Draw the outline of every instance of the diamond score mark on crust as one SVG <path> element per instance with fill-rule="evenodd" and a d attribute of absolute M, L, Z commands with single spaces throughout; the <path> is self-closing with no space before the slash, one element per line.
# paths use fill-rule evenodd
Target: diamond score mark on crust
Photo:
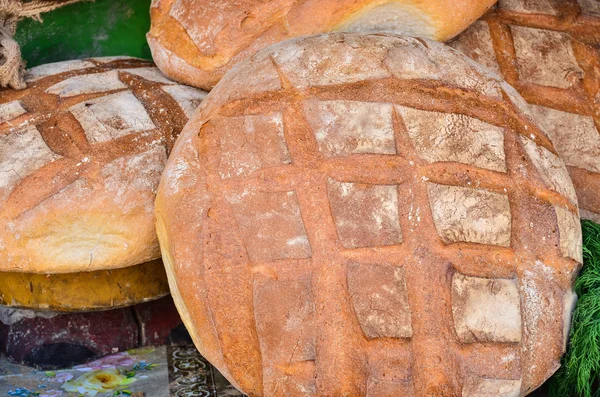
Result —
<path fill-rule="evenodd" d="M 38 204 L 48 197 L 66 187 L 87 172 L 92 172 L 99 167 L 98 163 L 107 164 L 126 155 L 132 155 L 149 150 L 157 139 L 167 144 L 174 139 L 165 135 L 172 134 L 171 129 L 157 128 L 151 119 L 155 119 L 153 112 L 165 107 L 165 103 L 159 102 L 147 103 L 140 99 L 145 97 L 144 90 L 153 87 L 160 88 L 165 84 L 144 79 L 138 76 L 127 78 L 127 71 L 119 71 L 120 60 L 115 65 L 93 62 L 97 65 L 65 73 L 66 79 L 55 81 L 60 75 L 52 76 L 49 85 L 43 81 L 34 83 L 26 98 L 29 112 L 34 118 L 29 125 L 34 125 L 51 152 L 59 156 L 53 162 L 43 165 L 22 178 L 20 184 L 12 191 L 27 189 L 27 184 L 35 179 L 37 173 L 52 167 L 54 173 L 53 182 L 42 189 L 29 189 L 27 200 L 22 200 L 18 194 L 10 196 L 4 204 L 15 216 Z M 29 100 L 38 91 L 54 95 L 59 95 L 54 87 L 70 87 L 71 92 L 66 100 L 58 102 L 58 113 L 55 107 L 48 108 L 45 104 Z M 79 80 L 86 81 L 96 74 L 103 76 L 108 74 L 114 77 L 113 90 L 98 92 L 95 86 L 93 93 L 88 93 L 83 85 L 78 85 Z M 121 119 L 115 107 L 123 100 L 137 104 L 136 110 L 143 112 L 140 120 L 134 114 L 126 114 L 126 119 Z M 136 60 L 125 60 L 125 66 L 135 71 L 132 67 L 146 70 L 149 64 Z M 112 112 L 95 115 L 93 110 L 95 106 L 101 107 L 107 100 L 109 105 L 114 102 Z M 93 123 L 103 128 L 105 136 L 100 136 Z M 35 114 L 52 114 L 36 121 Z M 18 117 L 25 112 L 12 112 Z M 120 146 L 129 150 L 117 150 Z M 180 108 L 181 114 L 185 116 L 184 111 Z M 134 86 L 139 83 L 145 86 Z M 82 120 L 83 114 L 88 114 Z M 172 100 L 179 106 L 179 102 Z"/>

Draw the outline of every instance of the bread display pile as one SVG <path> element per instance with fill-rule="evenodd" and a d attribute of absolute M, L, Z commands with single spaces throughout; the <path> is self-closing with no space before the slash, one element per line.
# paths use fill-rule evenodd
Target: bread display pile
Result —
<path fill-rule="evenodd" d="M 174 299 L 199 349 L 234 385 L 250 396 L 310 395 L 331 396 L 518 396 L 536 388 L 558 368 L 565 344 L 573 302 L 571 283 L 581 263 L 581 238 L 575 192 L 566 169 L 543 130 L 527 114 L 527 105 L 510 86 L 450 47 L 426 40 L 381 34 L 346 33 L 294 39 L 272 46 L 235 66 L 209 94 L 176 143 L 161 180 L 156 207 L 159 237 Z"/>
<path fill-rule="evenodd" d="M 0 229 L 0 283 L 2 303 L 17 306 L 75 309 L 80 304 L 85 308 L 114 307 L 167 294 L 154 223 L 153 207 L 156 188 L 169 151 L 188 118 L 206 93 L 200 90 L 177 84 L 167 79 L 150 62 L 123 57 L 68 61 L 40 66 L 29 70 L 26 79 L 29 87 L 24 90 L 3 90 L 0 97 Z M 95 297 L 84 288 L 96 285 Z M 122 291 L 117 282 L 130 285 Z M 118 268 L 115 274 L 105 271 Z M 49 278 L 45 274 L 61 275 Z"/>
<path fill-rule="evenodd" d="M 150 10 L 152 25 L 147 37 L 156 64 L 128 57 L 96 58 L 45 65 L 28 70 L 27 90 L 0 90 L 0 304 L 63 310 L 94 310 L 152 299 L 166 293 L 165 274 L 177 308 L 199 351 L 238 389 L 249 396 L 451 397 L 526 396 L 557 371 L 567 345 L 576 296 L 572 287 L 583 262 L 580 215 L 600 221 L 600 146 L 598 108 L 600 81 L 600 6 L 593 0 L 503 0 L 487 12 L 495 0 L 324 0 L 200 0 L 153 0 Z"/>
<path fill-rule="evenodd" d="M 151 8 L 152 26 L 147 37 L 155 62 L 165 75 L 177 81 L 210 90 L 234 64 L 271 45 L 293 37 L 336 31 L 381 31 L 406 34 L 444 41 L 453 37 L 474 21 L 493 4 L 495 0 L 303 0 L 298 1 L 286 0 L 245 0 L 237 1 L 209 0 L 154 0 Z"/>
<path fill-rule="evenodd" d="M 501 76 L 517 90 L 530 105 L 530 112 L 544 125 L 558 152 L 566 164 L 576 189 L 583 218 L 591 219 L 600 222 L 600 102 L 598 91 L 600 87 L 600 54 L 597 49 L 600 44 L 600 2 L 593 0 L 565 1 L 539 0 L 501 0 L 496 8 L 474 24 L 449 45 L 454 47 Z"/>

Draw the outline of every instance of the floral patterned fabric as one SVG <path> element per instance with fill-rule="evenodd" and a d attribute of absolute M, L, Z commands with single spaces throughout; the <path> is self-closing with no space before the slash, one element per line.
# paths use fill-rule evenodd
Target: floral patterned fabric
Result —
<path fill-rule="evenodd" d="M 242 397 L 243 395 L 230 385 L 224 377 L 191 346 L 163 346 L 155 348 L 145 348 L 124 352 L 120 352 L 70 369 L 57 371 L 40 371 L 30 368 L 8 363 L 4 358 L 0 358 L 0 396 L 33 397 L 110 397 L 138 395 L 141 391 L 145 397 L 190 397 L 194 396 L 215 397 Z"/>

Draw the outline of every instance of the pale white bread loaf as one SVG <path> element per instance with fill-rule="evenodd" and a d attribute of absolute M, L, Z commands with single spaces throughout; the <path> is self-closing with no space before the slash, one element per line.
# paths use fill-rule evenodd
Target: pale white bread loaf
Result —
<path fill-rule="evenodd" d="M 63 273 L 127 267 L 160 257 L 154 224 L 153 206 L 156 188 L 171 146 L 189 117 L 205 95 L 201 90 L 177 84 L 165 78 L 151 62 L 126 57 L 111 57 L 61 62 L 32 68 L 27 73 L 28 88 L 20 91 L 4 89 L 0 93 L 0 270 L 36 273 Z"/>
<path fill-rule="evenodd" d="M 388 32 L 405 34 L 443 41 L 450 39 L 463 30 L 485 12 L 497 0 L 271 0 L 239 0 L 233 1 L 211 0 L 153 0 L 151 10 L 151 28 L 147 36 L 155 62 L 166 75 L 178 81 L 210 90 L 231 66 L 270 45 L 296 36 L 339 31 Z"/>

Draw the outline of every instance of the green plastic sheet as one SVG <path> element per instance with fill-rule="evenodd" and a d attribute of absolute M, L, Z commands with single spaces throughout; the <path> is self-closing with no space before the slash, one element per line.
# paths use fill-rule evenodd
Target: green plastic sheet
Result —
<path fill-rule="evenodd" d="M 97 0 L 72 4 L 42 15 L 43 23 L 30 19 L 25 19 L 19 23 L 15 38 L 21 46 L 22 55 L 28 67 L 53 62 L 99 56 L 127 55 L 151 60 L 151 53 L 144 36 L 150 27 L 150 0 Z"/>

